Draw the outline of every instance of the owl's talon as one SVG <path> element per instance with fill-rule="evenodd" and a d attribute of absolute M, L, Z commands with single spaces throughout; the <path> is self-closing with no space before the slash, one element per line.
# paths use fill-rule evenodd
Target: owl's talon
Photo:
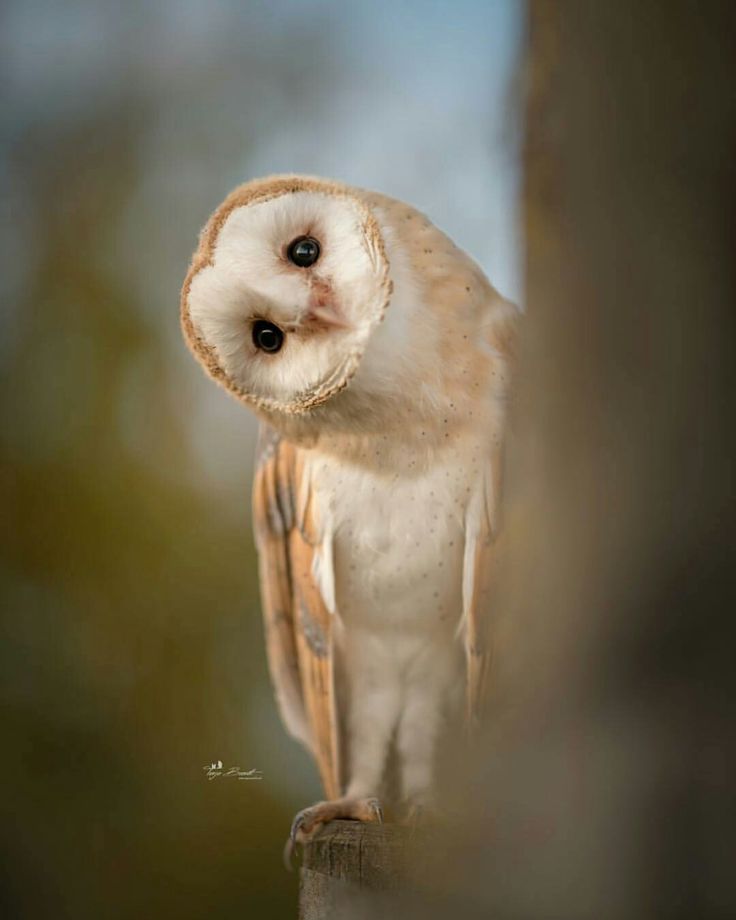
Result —
<path fill-rule="evenodd" d="M 292 871 L 293 867 L 292 861 L 292 857 L 299 843 L 307 842 L 308 838 L 300 840 L 300 832 L 303 839 L 308 832 L 303 831 L 303 826 L 309 813 L 312 809 L 307 808 L 297 813 L 292 822 L 287 840 L 284 847 L 283 856 L 284 864 L 288 871 Z"/>
<path fill-rule="evenodd" d="M 284 847 L 283 858 L 286 869 L 292 871 L 292 855 L 299 845 L 303 846 L 310 842 L 323 826 L 334 819 L 348 819 L 382 824 L 384 817 L 380 802 L 376 797 L 364 798 L 345 797 L 337 800 L 321 802 L 304 809 L 297 813 L 292 822 L 288 838 Z"/>
<path fill-rule="evenodd" d="M 303 824 L 304 824 L 305 816 L 304 811 L 298 813 L 293 820 L 290 830 L 289 837 L 292 843 L 296 845 L 297 839 L 297 835 Z"/>
<path fill-rule="evenodd" d="M 283 853 L 283 862 L 285 867 L 289 872 L 293 871 L 292 857 L 295 847 L 295 841 L 290 834 L 285 843 Z"/>
<path fill-rule="evenodd" d="M 377 823 L 382 824 L 384 823 L 384 817 L 382 808 L 380 803 L 378 799 L 372 799 L 367 803 L 376 817 Z"/>

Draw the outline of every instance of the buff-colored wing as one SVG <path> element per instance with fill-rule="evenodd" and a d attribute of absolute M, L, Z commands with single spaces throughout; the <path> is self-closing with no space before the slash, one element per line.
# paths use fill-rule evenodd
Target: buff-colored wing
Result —
<path fill-rule="evenodd" d="M 340 793 L 338 726 L 334 687 L 332 620 L 315 577 L 315 558 L 321 551 L 317 529 L 314 501 L 306 476 L 303 452 L 265 427 L 261 433 L 253 497 L 254 524 L 259 557 L 259 569 L 268 663 L 282 717 L 290 733 L 305 744 L 315 757 L 327 798 L 337 798 Z"/>
<path fill-rule="evenodd" d="M 466 696 L 468 721 L 472 724 L 478 721 L 482 712 L 492 660 L 493 646 L 492 622 L 498 573 L 503 565 L 504 543 L 501 515 L 506 409 L 514 363 L 518 310 L 511 304 L 502 301 L 493 303 L 488 323 L 483 325 L 484 340 L 490 348 L 494 384 L 492 398 L 498 402 L 498 411 L 493 414 L 494 431 L 489 431 L 489 439 L 492 445 L 480 489 L 467 514 L 463 586 L 463 619 L 467 672 Z"/>
<path fill-rule="evenodd" d="M 495 451 L 486 474 L 482 492 L 469 514 L 466 529 L 463 590 L 464 612 L 464 640 L 467 668 L 466 698 L 468 719 L 473 724 L 481 717 L 492 656 L 492 622 L 495 586 L 502 552 L 503 536 L 498 527 L 497 512 L 500 495 L 502 458 L 500 449 Z"/>

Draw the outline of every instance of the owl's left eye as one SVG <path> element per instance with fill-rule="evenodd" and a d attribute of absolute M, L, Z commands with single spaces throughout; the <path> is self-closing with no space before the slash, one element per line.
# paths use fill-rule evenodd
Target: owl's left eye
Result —
<path fill-rule="evenodd" d="M 292 241 L 287 250 L 287 255 L 290 261 L 295 265 L 299 267 L 309 267 L 315 263 L 319 257 L 320 253 L 320 245 L 318 241 L 312 237 L 302 236 Z"/>
<path fill-rule="evenodd" d="M 280 328 L 274 324 L 264 320 L 258 320 L 253 324 L 252 331 L 252 339 L 254 344 L 258 349 L 268 353 L 275 353 L 280 350 L 283 344 L 284 334 Z"/>

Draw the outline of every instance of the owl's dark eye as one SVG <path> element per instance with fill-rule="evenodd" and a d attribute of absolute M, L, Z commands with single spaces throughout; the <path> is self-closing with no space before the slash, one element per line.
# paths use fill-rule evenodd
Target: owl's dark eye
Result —
<path fill-rule="evenodd" d="M 292 241 L 287 250 L 287 256 L 292 263 L 299 267 L 308 267 L 314 264 L 320 256 L 320 244 L 316 239 L 306 236 L 301 236 Z"/>
<path fill-rule="evenodd" d="M 258 320 L 253 324 L 252 331 L 252 339 L 256 348 L 268 353 L 276 353 L 281 349 L 284 339 L 284 334 L 282 330 L 274 324 L 264 320 Z"/>

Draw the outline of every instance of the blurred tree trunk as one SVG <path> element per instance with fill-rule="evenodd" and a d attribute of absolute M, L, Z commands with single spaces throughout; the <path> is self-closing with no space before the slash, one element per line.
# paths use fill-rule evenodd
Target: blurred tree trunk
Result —
<path fill-rule="evenodd" d="M 736 274 L 736 3 L 590 2 L 531 0 L 529 26 L 525 207 L 527 308 L 517 407 L 517 439 L 508 461 L 512 497 L 507 530 L 515 562 L 508 574 L 499 619 L 493 730 L 474 799 L 475 828 L 456 889 L 481 917 L 576 917 L 735 916 L 734 877 L 735 832 L 731 702 L 734 686 L 734 481 Z"/>

